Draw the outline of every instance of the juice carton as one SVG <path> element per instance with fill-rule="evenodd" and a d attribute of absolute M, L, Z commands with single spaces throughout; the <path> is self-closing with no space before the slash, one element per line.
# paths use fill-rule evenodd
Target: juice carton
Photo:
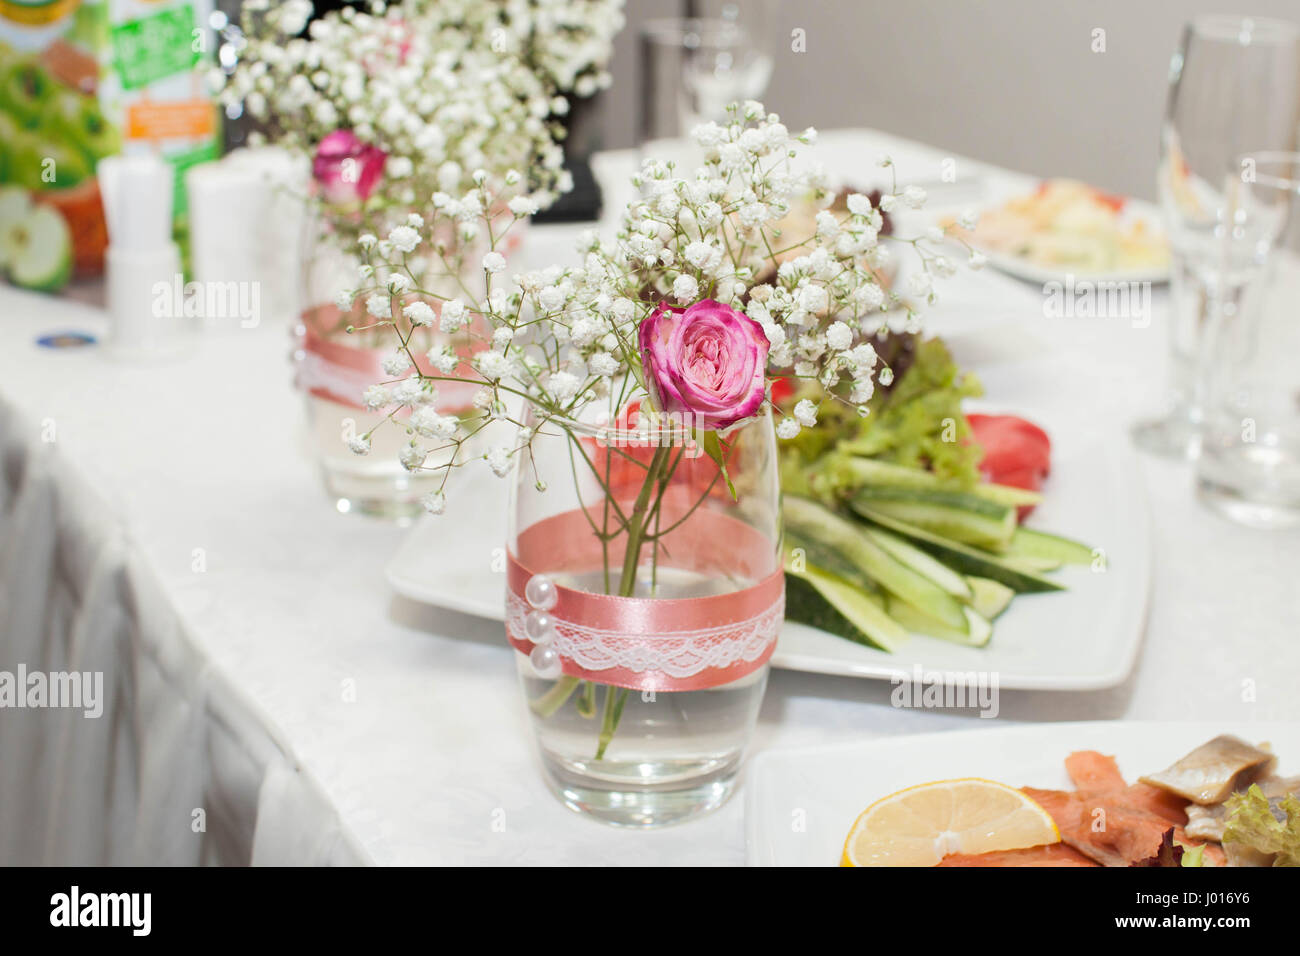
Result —
<path fill-rule="evenodd" d="M 21 286 L 55 292 L 71 279 L 100 275 L 107 236 L 95 163 L 119 152 L 152 151 L 176 167 L 174 207 L 178 239 L 184 239 L 186 217 L 183 173 L 189 166 L 217 157 L 220 143 L 218 111 L 205 86 L 204 75 L 211 61 L 210 0 L 0 0 L 0 275 Z"/>

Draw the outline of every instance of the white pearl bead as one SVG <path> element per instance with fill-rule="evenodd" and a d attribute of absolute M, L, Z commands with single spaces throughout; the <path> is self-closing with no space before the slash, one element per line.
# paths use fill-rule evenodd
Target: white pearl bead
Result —
<path fill-rule="evenodd" d="M 525 597 L 530 606 L 542 610 L 549 610 L 555 607 L 558 600 L 558 594 L 556 586 L 546 575 L 538 574 L 532 576 L 526 584 Z"/>
<path fill-rule="evenodd" d="M 555 625 L 554 620 L 546 611 L 535 610 L 526 615 L 524 623 L 525 634 L 531 642 L 539 646 L 548 645 L 555 639 Z"/>
<path fill-rule="evenodd" d="M 552 646 L 538 646 L 533 649 L 530 655 L 530 663 L 540 678 L 549 679 L 558 678 L 562 672 L 560 657 L 558 653 Z"/>

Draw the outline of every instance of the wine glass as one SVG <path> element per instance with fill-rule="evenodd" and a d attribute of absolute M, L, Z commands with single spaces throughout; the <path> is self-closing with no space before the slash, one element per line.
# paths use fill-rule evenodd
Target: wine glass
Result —
<path fill-rule="evenodd" d="M 1284 21 L 1214 15 L 1195 18 L 1185 29 L 1182 42 L 1171 63 L 1169 96 L 1161 136 L 1161 156 L 1157 174 L 1158 192 L 1172 251 L 1170 320 L 1171 360 L 1167 381 L 1166 414 L 1158 419 L 1137 424 L 1133 433 L 1137 446 L 1146 451 L 1170 457 L 1193 456 L 1197 449 L 1197 431 L 1201 418 L 1195 394 L 1196 366 L 1211 301 L 1222 294 L 1220 268 L 1226 206 L 1225 185 L 1233 175 L 1236 160 L 1245 150 L 1294 150 L 1300 118 L 1300 27 Z"/>

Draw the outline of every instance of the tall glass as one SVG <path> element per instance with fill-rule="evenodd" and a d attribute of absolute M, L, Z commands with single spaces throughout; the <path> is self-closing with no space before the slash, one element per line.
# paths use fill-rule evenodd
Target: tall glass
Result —
<path fill-rule="evenodd" d="M 715 808 L 729 796 L 759 709 L 785 606 L 775 436 L 769 411 L 722 434 L 648 420 L 610 425 L 533 421 L 529 455 L 517 465 L 511 507 L 506 623 L 545 772 L 553 791 L 569 807 L 616 826 L 646 827 L 675 822 Z"/>
<path fill-rule="evenodd" d="M 1158 194 L 1173 254 L 1170 317 L 1170 363 L 1164 414 L 1160 419 L 1138 423 L 1134 430 L 1135 443 L 1145 451 L 1172 457 L 1194 455 L 1200 414 L 1194 392 L 1196 363 L 1209 315 L 1209 303 L 1225 294 L 1219 269 L 1227 201 L 1224 185 L 1238 156 L 1246 150 L 1290 150 L 1296 148 L 1300 108 L 1300 27 L 1284 21 L 1209 15 L 1195 19 L 1185 28 L 1182 42 L 1171 63 L 1169 97 L 1161 134 L 1161 156 L 1157 174 Z"/>
<path fill-rule="evenodd" d="M 1202 445 L 1197 466 L 1198 495 L 1206 504 L 1235 520 L 1254 527 L 1279 528 L 1300 525 L 1300 153 L 1266 153 L 1246 154 L 1228 188 L 1229 212 L 1222 251 L 1226 293 L 1217 300 L 1205 344 L 1201 395 L 1203 406 Z"/>
<path fill-rule="evenodd" d="M 730 102 L 761 98 L 770 78 L 773 62 L 763 35 L 760 10 L 751 11 L 750 22 L 744 21 L 734 6 L 729 6 L 718 19 L 660 19 L 648 21 L 642 28 L 640 137 L 642 144 L 683 138 L 699 123 L 724 120 Z"/>

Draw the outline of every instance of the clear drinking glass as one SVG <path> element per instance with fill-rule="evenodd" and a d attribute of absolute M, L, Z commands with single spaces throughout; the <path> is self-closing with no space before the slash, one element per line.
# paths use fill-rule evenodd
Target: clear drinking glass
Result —
<path fill-rule="evenodd" d="M 1169 97 L 1161 134 L 1161 156 L 1157 174 L 1158 191 L 1172 252 L 1170 323 L 1171 348 L 1165 414 L 1157 420 L 1140 422 L 1134 429 L 1135 443 L 1145 451 L 1177 458 L 1194 454 L 1200 413 L 1194 395 L 1195 372 L 1210 302 L 1225 294 L 1219 269 L 1227 199 L 1223 188 L 1238 156 L 1247 150 L 1294 150 L 1300 113 L 1300 30 L 1291 22 L 1215 15 L 1196 18 L 1185 29 L 1182 42 L 1171 63 Z"/>
<path fill-rule="evenodd" d="M 771 76 L 773 59 L 767 48 L 761 22 L 742 22 L 735 7 L 729 5 L 718 19 L 660 19 L 648 21 L 642 28 L 641 143 L 680 139 L 699 123 L 724 120 L 728 103 L 761 98 Z"/>
<path fill-rule="evenodd" d="M 758 713 L 784 608 L 776 445 L 770 411 L 723 434 L 666 428 L 651 432 L 623 426 L 535 423 L 530 455 L 519 463 L 512 487 L 507 627 L 548 783 L 565 805 L 617 826 L 646 827 L 675 822 L 717 807 L 728 797 Z"/>
<path fill-rule="evenodd" d="M 1205 503 L 1233 519 L 1253 527 L 1276 528 L 1300 525 L 1300 153 L 1262 153 L 1244 155 L 1228 188 L 1229 212 L 1222 250 L 1227 293 L 1215 301 L 1202 362 L 1201 400 L 1203 411 L 1201 448 L 1197 466 L 1198 495 Z"/>

